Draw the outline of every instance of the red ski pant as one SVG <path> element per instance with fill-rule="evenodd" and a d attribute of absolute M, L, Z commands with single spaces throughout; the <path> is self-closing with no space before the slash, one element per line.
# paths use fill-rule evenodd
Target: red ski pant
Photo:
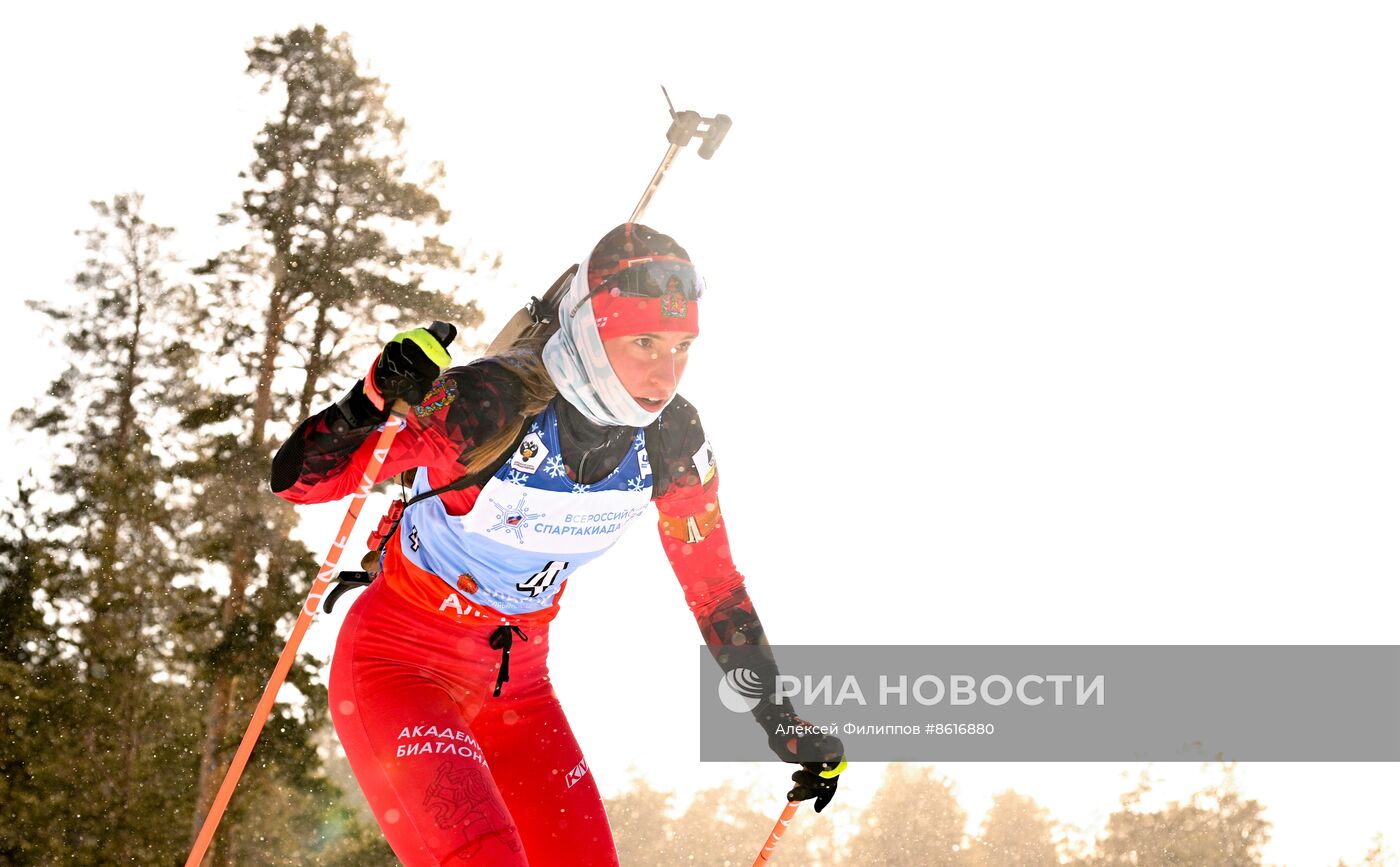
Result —
<path fill-rule="evenodd" d="M 334 724 L 352 769 L 393 851 L 405 865 L 536 865 L 618 865 L 616 851 L 599 793 L 550 683 L 546 667 L 548 627 L 534 626 L 510 646 L 509 677 L 497 699 L 492 696 L 503 652 L 489 645 L 494 626 L 462 625 L 413 605 L 379 580 L 357 598 L 340 631 L 331 670 L 329 698 Z"/>

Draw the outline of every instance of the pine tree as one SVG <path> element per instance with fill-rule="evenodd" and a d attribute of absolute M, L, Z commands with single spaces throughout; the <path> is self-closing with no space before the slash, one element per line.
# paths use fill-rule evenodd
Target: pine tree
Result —
<path fill-rule="evenodd" d="M 52 566 L 52 555 L 41 539 L 35 538 L 31 528 L 37 526 L 32 498 L 36 484 L 32 475 L 17 485 L 14 502 L 0 512 L 0 590 L 0 661 L 25 669 L 37 667 L 55 656 L 55 650 L 36 599 Z"/>
<path fill-rule="evenodd" d="M 192 834 L 197 833 L 254 703 L 318 566 L 310 551 L 288 538 L 297 521 L 294 509 L 268 492 L 266 478 L 275 436 L 335 396 L 362 373 L 348 366 L 357 351 L 381 339 L 380 323 L 419 325 L 438 318 L 471 328 L 482 318 L 474 305 L 458 303 L 441 287 L 443 273 L 461 268 L 457 254 L 431 232 L 448 217 L 431 190 L 442 169 L 418 184 L 406 179 L 401 140 L 403 125 L 385 106 L 385 85 L 360 71 L 345 36 L 331 36 L 320 26 L 258 40 L 250 51 L 248 72 L 281 100 L 281 108 L 258 134 L 241 204 L 225 221 L 246 231 L 248 241 L 208 262 L 199 337 L 206 352 L 229 366 L 187 414 L 185 426 L 197 435 L 197 458 L 185 466 L 197 500 L 198 554 L 227 579 L 201 678 L 209 686 Z M 257 778 L 264 767 L 283 780 L 305 780 L 317 762 L 310 739 L 326 721 L 323 690 L 316 686 L 315 667 L 302 660 L 288 679 L 308 699 L 296 715 L 284 714 L 280 731 L 265 733 L 248 772 L 250 787 L 282 784 Z M 224 825 L 236 828 L 243 810 L 235 805 Z"/>
<path fill-rule="evenodd" d="M 982 833 L 974 843 L 972 853 L 977 867 L 1057 867 L 1060 861 L 1053 835 L 1055 825 L 1049 818 L 1047 812 L 1032 799 L 1011 790 L 996 795 L 984 821 Z"/>
<path fill-rule="evenodd" d="M 44 650 L 42 640 L 5 637 L 35 689 L 22 710 L 44 728 L 41 738 L 21 746 L 29 790 L 15 796 L 41 798 L 47 809 L 29 817 L 46 858 L 66 863 L 143 862 L 172 858 L 183 842 L 165 817 L 180 803 L 192 780 L 179 771 L 197 733 L 197 720 L 187 712 L 188 645 L 175 627 L 198 597 L 187 581 L 191 569 L 176 553 L 180 509 L 171 502 L 173 457 L 166 451 L 159 396 L 178 386 L 181 366 L 191 358 L 167 312 L 172 291 L 165 278 L 170 231 L 142 219 L 140 197 L 132 194 L 93 204 L 99 222 L 87 235 L 88 260 L 75 279 L 77 302 L 70 307 L 34 302 L 61 330 L 68 365 L 38 405 L 15 413 L 19 425 L 40 434 L 59 457 L 43 487 L 50 504 L 37 516 L 30 508 L 20 545 L 43 555 L 24 557 L 5 620 L 23 622 L 21 597 L 41 591 L 56 644 Z M 55 831 L 54 813 L 67 819 Z"/>
<path fill-rule="evenodd" d="M 62 779 L 62 762 L 53 758 L 61 753 L 62 739 L 54 736 L 76 715 L 71 706 L 61 706 L 66 687 L 75 679 L 76 666 L 63 659 L 41 612 L 45 584 L 53 569 L 53 556 L 44 540 L 33 532 L 36 511 L 31 502 L 35 481 L 31 478 L 17 487 L 13 504 L 0 511 L 0 864 L 35 863 L 54 848 L 46 808 L 50 788 Z"/>
<path fill-rule="evenodd" d="M 894 763 L 890 765 L 881 787 L 861 814 L 858 831 L 849 844 L 849 857 L 856 864 L 916 865 L 923 867 L 965 867 L 969 859 L 963 843 L 966 814 L 958 803 L 948 780 L 934 776 L 931 768 Z"/>
<path fill-rule="evenodd" d="M 1257 867 L 1262 864 L 1262 847 L 1268 840 L 1270 823 L 1263 818 L 1264 808 L 1259 802 L 1243 798 L 1236 790 L 1227 770 L 1226 779 L 1193 795 L 1188 801 L 1171 803 L 1161 810 L 1145 812 L 1134 809 L 1149 789 L 1145 783 L 1122 798 L 1122 809 L 1110 817 L 1105 835 L 1098 843 L 1095 855 L 1087 862 L 1094 867 L 1166 867 L 1170 865 L 1189 864 L 1205 867 Z"/>

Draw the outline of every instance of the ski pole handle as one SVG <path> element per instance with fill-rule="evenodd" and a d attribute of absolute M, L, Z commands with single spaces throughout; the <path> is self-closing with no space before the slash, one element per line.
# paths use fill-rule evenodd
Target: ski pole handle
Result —
<path fill-rule="evenodd" d="M 800 804 L 800 801 L 789 801 L 770 834 L 768 839 L 753 863 L 753 867 L 763 867 L 767 865 L 778 843 L 794 816 Z"/>
<path fill-rule="evenodd" d="M 448 348 L 455 339 L 458 330 L 451 324 L 447 322 L 435 320 L 426 329 L 439 343 L 444 349 Z"/>

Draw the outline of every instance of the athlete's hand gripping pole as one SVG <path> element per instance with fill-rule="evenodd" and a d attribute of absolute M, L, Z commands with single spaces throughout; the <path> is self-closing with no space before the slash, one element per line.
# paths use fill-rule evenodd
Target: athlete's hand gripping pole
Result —
<path fill-rule="evenodd" d="M 299 646 L 317 611 L 320 602 L 332 582 L 340 556 L 351 534 L 365 500 L 399 430 L 405 425 L 410 406 L 401 399 L 391 405 L 391 416 L 378 438 L 360 484 L 354 493 L 335 540 L 320 569 L 250 721 L 227 773 L 206 816 L 187 860 L 186 867 L 197 867 L 204 858 L 237 783 L 248 761 L 297 653 Z M 445 349 L 456 336 L 455 326 L 436 320 L 427 330 Z"/>

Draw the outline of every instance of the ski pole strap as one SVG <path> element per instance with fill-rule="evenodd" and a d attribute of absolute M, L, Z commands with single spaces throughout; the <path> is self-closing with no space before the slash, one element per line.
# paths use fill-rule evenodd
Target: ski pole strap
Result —
<path fill-rule="evenodd" d="M 489 639 L 489 646 L 493 649 L 498 649 L 502 651 L 502 657 L 492 697 L 499 697 L 503 684 L 509 680 L 509 657 L 513 636 L 525 641 L 526 635 L 519 627 L 503 625 L 494 630 Z"/>

